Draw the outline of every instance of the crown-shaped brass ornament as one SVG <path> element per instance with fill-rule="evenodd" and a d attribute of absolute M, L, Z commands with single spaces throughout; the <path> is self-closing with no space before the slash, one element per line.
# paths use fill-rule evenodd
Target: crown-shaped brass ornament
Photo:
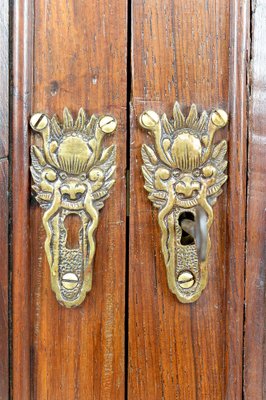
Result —
<path fill-rule="evenodd" d="M 100 117 L 93 115 L 89 120 L 81 107 L 75 122 L 70 112 L 65 107 L 63 115 L 63 122 L 62 126 L 54 115 L 50 120 L 44 113 L 33 114 L 30 121 L 31 128 L 41 134 L 43 141 L 43 150 L 34 145 L 31 148 L 31 157 L 32 161 L 31 172 L 34 183 L 33 188 L 37 194 L 36 199 L 44 210 L 43 223 L 46 233 L 45 249 L 51 273 L 51 285 L 59 302 L 67 307 L 75 307 L 82 303 L 92 286 L 92 270 L 95 251 L 95 240 L 94 236 L 99 220 L 99 211 L 104 205 L 104 200 L 109 196 L 109 192 L 114 183 L 116 146 L 112 145 L 106 149 L 101 146 L 105 135 L 112 132 L 116 129 L 117 123 L 113 117 L 108 115 Z M 79 231 L 78 248 L 67 248 L 67 231 L 64 224 L 66 217 L 71 214 L 79 215 L 82 227 Z"/>
<path fill-rule="evenodd" d="M 155 111 L 144 111 L 139 119 L 142 127 L 148 130 L 154 141 L 154 146 L 143 144 L 142 149 L 142 156 L 144 164 L 142 170 L 145 181 L 145 188 L 149 193 L 148 197 L 155 207 L 159 208 L 158 220 L 161 231 L 161 244 L 166 267 L 168 284 L 169 288 L 181 302 L 188 303 L 196 301 L 207 284 L 207 265 L 211 242 L 210 243 L 209 230 L 213 221 L 213 211 L 212 207 L 222 192 L 221 188 L 227 178 L 224 172 L 228 163 L 223 159 L 227 151 L 227 142 L 224 140 L 215 145 L 213 141 L 215 132 L 226 125 L 228 120 L 227 113 L 222 110 L 214 110 L 209 117 L 204 110 L 199 119 L 196 105 L 192 104 L 187 119 L 183 114 L 177 101 L 173 110 L 173 119 L 169 120 L 164 113 L 161 118 Z"/>

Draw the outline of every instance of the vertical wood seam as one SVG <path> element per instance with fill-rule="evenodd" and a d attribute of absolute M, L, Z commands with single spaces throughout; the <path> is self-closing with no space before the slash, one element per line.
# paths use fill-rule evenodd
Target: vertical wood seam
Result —
<path fill-rule="evenodd" d="M 247 287 L 246 289 L 247 269 L 247 252 L 248 230 L 248 200 L 249 180 L 248 176 L 249 164 L 249 146 L 250 124 L 250 98 L 251 94 L 250 75 L 250 66 L 252 58 L 252 25 L 253 21 L 252 12 L 252 0 L 248 0 L 249 12 L 249 22 L 247 19 L 247 26 L 249 26 L 248 32 L 247 34 L 249 42 L 247 47 L 246 68 L 246 86 L 247 90 L 246 97 L 247 104 L 246 109 L 247 128 L 246 147 L 246 183 L 245 214 L 245 246 L 244 269 L 244 293 L 243 316 L 243 327 L 242 350 L 242 399 L 244 400 L 246 398 L 245 393 L 245 346 L 246 316 L 246 295 Z"/>
<path fill-rule="evenodd" d="M 125 339 L 125 353 L 124 357 L 125 369 L 125 400 L 129 399 L 128 398 L 128 388 L 129 350 L 128 352 L 129 344 L 129 273 L 130 259 L 129 255 L 130 239 L 130 169 L 130 152 L 131 120 L 131 107 L 132 85 L 132 64 L 131 60 L 132 40 L 132 0 L 128 0 L 127 5 L 127 93 L 126 128 L 127 132 L 126 149 L 126 197 L 127 195 L 126 204 L 127 211 L 126 216 L 126 244 L 125 276 L 125 333 L 124 331 Z"/>

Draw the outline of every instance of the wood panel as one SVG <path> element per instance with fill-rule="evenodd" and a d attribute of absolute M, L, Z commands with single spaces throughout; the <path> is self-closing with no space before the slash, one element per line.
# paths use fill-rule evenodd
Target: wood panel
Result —
<path fill-rule="evenodd" d="M 6 160 L 0 160 L 0 205 L 1 203 L 0 212 L 0 219 L 1 223 L 0 236 L 0 252 L 1 256 L 0 269 L 0 400 L 5 400 L 8 398 L 9 388 L 9 370 L 8 347 L 8 222 L 9 218 L 8 201 L 8 161 Z"/>
<path fill-rule="evenodd" d="M 266 164 L 265 160 L 266 144 L 266 135 L 265 131 L 266 119 L 266 76 L 265 72 L 266 58 L 266 50 L 264 44 L 266 29 L 265 23 L 266 13 L 266 3 L 262 0 L 252 1 L 252 31 L 250 76 L 249 137 L 248 172 L 248 201 L 247 224 L 247 248 L 246 271 L 246 302 L 245 347 L 244 390 L 244 398 L 247 400 L 266 399 L 266 365 L 265 358 L 266 352 L 265 343 L 266 304 L 265 300 L 266 280 L 266 272 L 265 268 L 266 262 L 265 212 L 266 204 L 265 186 Z"/>
<path fill-rule="evenodd" d="M 35 111 L 41 110 L 51 115 L 56 112 L 61 120 L 63 109 L 66 105 L 75 116 L 81 106 L 90 114 L 112 113 L 119 121 L 116 133 L 105 140 L 105 145 L 117 143 L 117 160 L 116 183 L 100 215 L 100 221 L 96 237 L 97 246 L 94 265 L 93 286 L 84 303 L 76 309 L 67 309 L 58 304 L 50 286 L 50 273 L 44 249 L 45 234 L 42 225 L 42 210 L 32 199 L 30 228 L 31 244 L 31 293 L 32 335 L 31 339 L 32 357 L 32 390 L 31 395 L 33 399 L 124 399 L 124 343 L 125 211 L 125 204 L 126 106 L 127 79 L 126 74 L 126 26 L 126 2 L 118 0 L 95 2 L 68 0 L 53 1 L 35 0 L 34 61 L 34 84 L 32 108 Z M 33 141 L 37 141 L 35 134 Z"/>
<path fill-rule="evenodd" d="M 248 26 L 248 2 L 244 1 L 167 0 L 163 2 L 150 0 L 134 0 L 132 10 L 132 70 L 131 155 L 131 171 L 129 291 L 129 358 L 128 399 L 135 399 L 223 399 L 242 399 L 242 332 L 243 326 L 245 222 L 246 111 L 245 96 L 247 30 Z M 209 260 L 209 279 L 207 287 L 198 301 L 190 305 L 181 304 L 170 292 L 167 285 L 165 268 L 160 248 L 160 232 L 157 221 L 157 210 L 153 208 L 143 187 L 144 181 L 141 175 L 141 160 L 140 151 L 142 143 L 151 143 L 149 136 L 138 127 L 137 116 L 145 109 L 150 108 L 160 113 L 166 112 L 171 117 L 174 100 L 179 101 L 185 113 L 192 102 L 199 104 L 199 111 L 219 106 L 228 111 L 230 116 L 229 130 L 222 130 L 216 139 L 227 138 L 229 145 L 229 181 L 214 208 L 214 221 L 211 231 L 212 248 Z"/>
<path fill-rule="evenodd" d="M 0 91 L 1 95 L 0 108 L 0 157 L 1 158 L 8 155 L 8 149 L 9 127 L 9 0 L 1 0 L 0 17 Z"/>

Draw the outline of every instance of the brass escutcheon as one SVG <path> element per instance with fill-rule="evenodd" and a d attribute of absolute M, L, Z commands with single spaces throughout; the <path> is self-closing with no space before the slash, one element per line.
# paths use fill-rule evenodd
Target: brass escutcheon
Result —
<path fill-rule="evenodd" d="M 104 205 L 104 201 L 109 195 L 110 189 L 115 182 L 114 176 L 115 170 L 116 145 L 105 148 L 101 147 L 105 135 L 111 133 L 116 129 L 117 123 L 114 117 L 107 115 L 100 117 L 93 115 L 89 120 L 81 107 L 75 122 L 69 110 L 65 107 L 63 115 L 63 124 L 60 124 L 56 116 L 50 118 L 43 113 L 35 113 L 30 120 L 30 124 L 33 130 L 38 132 L 42 136 L 43 148 L 31 145 L 31 173 L 34 183 L 32 187 L 36 193 L 36 199 L 45 211 L 42 220 L 46 232 L 45 249 L 51 273 L 51 285 L 58 301 L 66 307 L 75 307 L 81 304 L 92 287 L 92 268 L 96 245 L 94 236 L 99 220 L 99 211 Z M 81 226 L 78 235 L 78 248 L 70 248 L 66 245 L 67 237 L 67 231 L 64 224 L 66 217 L 72 214 L 76 215 L 80 218 Z"/>
<path fill-rule="evenodd" d="M 170 121 L 164 113 L 161 118 L 156 112 L 149 110 L 142 113 L 139 119 L 141 126 L 149 131 L 154 140 L 154 145 L 143 144 L 141 152 L 144 164 L 142 170 L 145 181 L 145 189 L 149 192 L 148 197 L 159 210 L 158 220 L 161 231 L 161 245 L 167 272 L 168 287 L 182 303 L 190 303 L 197 300 L 206 286 L 208 273 L 207 266 L 211 243 L 209 235 L 209 230 L 213 221 L 213 206 L 222 192 L 221 188 L 227 179 L 224 172 L 228 164 L 224 159 L 227 149 L 227 142 L 223 140 L 214 146 L 213 141 L 215 132 L 226 125 L 228 120 L 227 113 L 220 109 L 213 111 L 210 116 L 204 110 L 199 119 L 196 105 L 192 104 L 187 119 L 183 114 L 177 101 L 173 110 L 173 117 Z"/>

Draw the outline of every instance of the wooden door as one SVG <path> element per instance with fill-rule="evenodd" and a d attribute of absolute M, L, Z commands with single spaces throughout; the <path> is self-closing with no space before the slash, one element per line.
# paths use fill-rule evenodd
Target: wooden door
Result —
<path fill-rule="evenodd" d="M 12 359 L 14 367 L 12 377 L 12 394 L 14 399 L 124 399 L 124 353 L 125 275 L 126 163 L 126 120 L 127 78 L 126 72 L 127 52 L 127 3 L 116 0 L 107 2 L 63 1 L 41 1 L 15 1 L 13 12 L 14 30 L 13 52 L 14 76 L 13 103 L 13 190 L 16 194 L 13 203 L 13 341 Z M 119 122 L 117 133 L 107 140 L 117 145 L 117 163 L 115 191 L 102 211 L 96 237 L 98 247 L 94 262 L 93 284 L 92 291 L 83 305 L 72 311 L 59 305 L 51 288 L 49 267 L 44 249 L 45 234 L 42 224 L 42 213 L 29 189 L 29 144 L 38 140 L 30 134 L 28 127 L 30 114 L 38 110 L 52 116 L 55 112 L 61 120 L 64 107 L 68 107 L 75 117 L 82 106 L 89 115 L 96 114 L 113 113 Z M 70 224 L 69 233 L 76 227 Z"/>
<path fill-rule="evenodd" d="M 197 400 L 266 400 L 264 367 L 265 261 L 265 154 L 265 53 L 263 44 L 266 8 L 263 1 L 233 0 L 108 0 L 96 1 L 72 0 L 3 0 L 0 12 L 0 51 L 1 55 L 0 94 L 0 180 L 1 184 L 0 233 L 1 256 L 0 269 L 0 400 L 121 400 Z M 49 267 L 44 247 L 45 233 L 42 223 L 43 212 L 37 203 L 31 188 L 29 148 L 31 144 L 43 144 L 29 127 L 30 116 L 39 110 L 50 116 L 56 113 L 61 121 L 64 107 L 68 107 L 75 118 L 81 106 L 88 115 L 111 113 L 118 121 L 117 131 L 106 139 L 106 145 L 117 145 L 116 182 L 101 212 L 96 237 L 92 289 L 80 307 L 68 309 L 59 304 L 51 288 Z M 222 107 L 229 115 L 229 125 L 217 134 L 217 141 L 225 138 L 228 143 L 228 180 L 214 208 L 214 221 L 210 231 L 212 245 L 208 264 L 209 274 L 208 285 L 196 303 L 181 304 L 168 288 L 156 210 L 148 199 L 141 170 L 141 145 L 153 142 L 137 121 L 140 115 L 146 108 L 172 117 L 174 101 L 178 101 L 186 115 L 192 102 L 196 104 L 199 112 Z M 71 220 L 67 230 L 75 238 L 75 221 Z"/>
<path fill-rule="evenodd" d="M 129 399 L 141 398 L 162 399 L 238 399 L 242 398 L 242 367 L 245 250 L 246 156 L 246 103 L 246 59 L 248 19 L 248 2 L 200 1 L 173 1 L 156 2 L 149 0 L 144 3 L 137 1 L 133 2 L 132 21 L 133 30 L 132 43 L 132 113 L 131 146 L 131 192 L 129 282 Z M 157 210 L 153 209 L 143 188 L 143 179 L 140 174 L 141 157 L 140 152 L 142 142 L 148 143 L 148 139 L 136 122 L 136 117 L 145 108 L 151 108 L 161 114 L 165 112 L 171 118 L 173 105 L 177 98 L 186 111 L 193 102 L 199 105 L 201 110 L 219 107 L 230 112 L 230 126 L 223 134 L 229 142 L 228 184 L 222 196 L 216 204 L 214 222 L 211 232 L 212 247 L 209 262 L 209 280 L 207 288 L 198 301 L 189 305 L 179 303 L 167 287 L 165 268 L 160 246 L 160 232 L 157 221 Z"/>

